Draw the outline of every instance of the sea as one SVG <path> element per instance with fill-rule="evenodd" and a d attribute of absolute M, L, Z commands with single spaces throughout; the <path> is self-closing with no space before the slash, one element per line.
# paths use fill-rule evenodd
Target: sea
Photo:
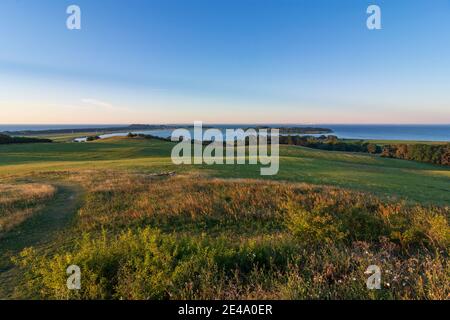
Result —
<path fill-rule="evenodd" d="M 332 134 L 345 139 L 394 140 L 427 141 L 450 142 L 450 124 L 430 125 L 409 125 L 381 124 L 310 124 L 306 125 L 286 124 L 265 124 L 262 126 L 275 127 L 315 127 L 328 128 L 334 131 Z M 65 124 L 41 125 L 4 125 L 0 124 L 0 132 L 7 131 L 34 130 L 70 129 L 91 128 L 105 128 L 122 127 L 127 125 L 121 124 L 83 124 L 69 125 Z M 234 128 L 245 128 L 257 125 L 254 124 L 205 124 L 205 126 L 214 127 L 221 129 Z M 150 130 L 146 131 L 136 131 L 132 133 L 138 133 L 149 134 L 165 138 L 170 136 L 173 130 Z M 113 136 L 126 135 L 126 133 L 113 133 L 100 136 L 103 138 Z"/>

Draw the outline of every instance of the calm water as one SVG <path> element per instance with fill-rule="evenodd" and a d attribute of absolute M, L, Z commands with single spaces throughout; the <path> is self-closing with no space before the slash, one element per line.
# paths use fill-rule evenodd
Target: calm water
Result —
<path fill-rule="evenodd" d="M 450 125 L 346 125 L 324 124 L 306 126 L 312 126 L 328 128 L 333 130 L 335 135 L 341 138 L 355 139 L 400 140 L 442 141 L 450 142 Z M 0 125 L 0 132 L 5 131 L 33 130 L 68 129 L 124 126 L 122 125 L 56 125 Z M 170 137 L 172 130 L 150 130 L 148 131 L 137 131 L 133 133 L 149 134 L 161 137 Z M 208 125 L 223 129 L 228 128 L 236 128 L 238 127 L 245 128 L 252 125 L 249 124 L 235 125 L 225 125 Z M 102 137 L 116 136 L 121 135 L 126 135 L 126 133 L 114 133 L 116 134 L 104 135 Z M 293 127 L 296 125 L 285 125 L 289 127 Z M 298 125 L 299 128 L 306 125 Z"/>
<path fill-rule="evenodd" d="M 431 141 L 450 141 L 450 125 L 326 125 L 325 123 L 324 127 L 332 129 L 337 136 L 341 138 L 359 139 L 396 140 L 408 140 Z"/>

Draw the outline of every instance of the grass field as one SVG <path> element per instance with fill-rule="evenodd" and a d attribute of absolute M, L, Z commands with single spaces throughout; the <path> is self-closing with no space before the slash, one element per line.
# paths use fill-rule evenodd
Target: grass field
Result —
<path fill-rule="evenodd" d="M 122 137 L 83 143 L 0 145 L 0 190 L 19 186 L 48 186 L 54 192 L 38 203 L 38 207 L 0 239 L 0 297 L 19 298 L 93 299 L 184 299 L 241 298 L 284 299 L 446 299 L 450 298 L 450 267 L 448 261 L 450 238 L 449 218 L 450 192 L 450 168 L 363 154 L 324 151 L 281 145 L 279 175 L 261 177 L 258 165 L 174 166 L 169 155 L 174 144 L 165 141 Z M 383 271 L 383 289 L 379 291 L 366 290 L 364 270 L 371 264 L 379 264 Z M 83 271 L 83 289 L 75 292 L 67 290 L 65 267 L 76 263 Z M 8 215 L 13 216 L 31 199 L 26 192 L 17 192 L 13 205 L 8 207 Z M 164 176 L 168 172 L 175 172 L 174 176 Z"/>
<path fill-rule="evenodd" d="M 363 154 L 323 151 L 291 146 L 280 146 L 280 170 L 278 175 L 264 178 L 289 181 L 340 186 L 377 193 L 386 196 L 392 196 L 425 203 L 444 204 L 450 203 L 450 172 L 449 168 L 408 161 L 389 159 Z M 89 143 L 66 143 L 18 145 L 0 146 L 0 178 L 17 177 L 41 172 L 92 169 L 111 169 L 147 172 L 171 171 L 184 172 L 192 171 L 203 172 L 213 177 L 234 178 L 261 178 L 259 174 L 259 166 L 250 165 L 182 166 L 173 166 L 170 157 L 172 143 L 155 140 L 120 138 L 113 138 Z"/>

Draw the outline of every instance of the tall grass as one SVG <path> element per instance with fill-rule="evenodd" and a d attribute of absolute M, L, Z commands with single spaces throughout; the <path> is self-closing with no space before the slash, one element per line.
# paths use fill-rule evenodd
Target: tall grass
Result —
<path fill-rule="evenodd" d="M 84 204 L 78 213 L 76 232 L 83 235 L 72 248 L 65 248 L 53 256 L 41 256 L 32 249 L 24 250 L 15 261 L 26 270 L 25 286 L 15 293 L 19 296 L 65 299 L 304 299 L 450 299 L 450 268 L 448 257 L 450 243 L 449 208 L 413 205 L 399 202 L 385 202 L 369 194 L 336 188 L 290 183 L 266 182 L 251 180 L 229 180 L 209 179 L 198 176 L 159 178 L 143 175 L 106 172 L 93 175 L 78 175 L 71 178 L 85 185 L 88 191 Z M 67 291 L 65 269 L 72 264 L 80 266 L 82 273 L 82 289 L 78 291 Z M 382 269 L 382 290 L 371 291 L 366 288 L 365 270 L 374 263 Z"/>
<path fill-rule="evenodd" d="M 26 184 L 0 184 L 0 237 L 6 232 L 19 225 L 35 212 L 40 209 L 43 204 L 54 196 L 56 189 L 52 186 L 47 184 L 30 183 Z"/>

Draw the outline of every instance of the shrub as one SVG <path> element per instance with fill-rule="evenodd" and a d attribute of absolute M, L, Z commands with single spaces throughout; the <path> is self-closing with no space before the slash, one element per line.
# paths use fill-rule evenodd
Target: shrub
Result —
<path fill-rule="evenodd" d="M 86 139 L 86 141 L 90 142 L 93 141 L 98 140 L 101 138 L 98 136 L 88 136 Z"/>
<path fill-rule="evenodd" d="M 331 243 L 334 241 L 339 241 L 345 238 L 346 234 L 340 231 L 339 225 L 337 225 L 338 221 L 333 219 L 332 215 L 326 213 L 319 214 L 297 207 L 291 203 L 286 204 L 287 214 L 286 224 L 291 233 L 305 243 L 310 244 Z"/>
<path fill-rule="evenodd" d="M 438 210 L 431 208 L 426 209 L 419 206 L 416 206 L 408 210 L 405 210 L 389 218 L 391 234 L 391 238 L 394 240 L 398 240 L 403 246 L 418 245 L 427 245 L 430 247 L 434 247 L 448 249 L 450 246 L 450 228 L 448 222 L 448 216 Z"/>

